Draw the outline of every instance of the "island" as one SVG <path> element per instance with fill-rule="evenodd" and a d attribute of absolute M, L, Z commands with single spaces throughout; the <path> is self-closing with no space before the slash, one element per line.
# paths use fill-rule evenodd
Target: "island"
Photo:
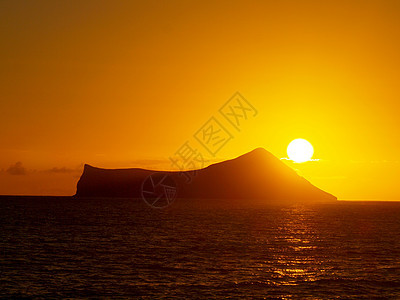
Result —
<path fill-rule="evenodd" d="M 279 202 L 317 202 L 336 201 L 336 197 L 316 187 L 304 178 L 298 175 L 294 170 L 263 148 L 259 148 L 236 158 L 213 164 L 201 169 L 184 171 L 156 171 L 137 168 L 125 169 L 102 169 L 85 164 L 83 173 L 78 182 L 75 197 L 139 198 L 143 197 L 156 186 L 153 180 L 160 180 L 169 181 L 163 187 L 167 186 L 174 197 L 185 199 L 241 199 L 248 201 L 259 199 L 274 203 Z"/>

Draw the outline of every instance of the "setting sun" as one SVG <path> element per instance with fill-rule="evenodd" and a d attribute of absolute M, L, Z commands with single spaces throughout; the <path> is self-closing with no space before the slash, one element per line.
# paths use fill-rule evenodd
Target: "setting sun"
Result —
<path fill-rule="evenodd" d="M 297 163 L 300 163 L 305 162 L 311 160 L 312 157 L 314 152 L 313 146 L 307 140 L 298 138 L 294 140 L 288 145 L 287 149 L 287 153 L 290 159 Z"/>

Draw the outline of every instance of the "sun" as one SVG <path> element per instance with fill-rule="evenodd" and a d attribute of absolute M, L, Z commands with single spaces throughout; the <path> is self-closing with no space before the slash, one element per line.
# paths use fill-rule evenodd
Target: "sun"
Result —
<path fill-rule="evenodd" d="M 314 151 L 314 149 L 312 145 L 308 141 L 304 139 L 299 138 L 292 141 L 291 141 L 287 148 L 287 152 L 289 159 L 297 163 L 302 163 L 308 161 L 310 161 L 313 155 Z"/>

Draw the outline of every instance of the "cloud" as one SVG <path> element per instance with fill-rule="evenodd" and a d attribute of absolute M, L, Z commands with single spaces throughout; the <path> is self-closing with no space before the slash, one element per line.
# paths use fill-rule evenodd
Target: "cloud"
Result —
<path fill-rule="evenodd" d="M 400 163 L 400 161 L 396 160 L 395 161 L 385 160 L 377 160 L 365 161 L 355 160 L 351 160 L 348 162 L 355 164 L 396 164 Z"/>
<path fill-rule="evenodd" d="M 53 167 L 53 168 L 46 170 L 46 172 L 53 173 L 68 173 L 77 172 L 77 170 L 71 169 L 64 167 Z"/>
<path fill-rule="evenodd" d="M 279 159 L 282 160 L 286 160 L 293 163 L 298 163 L 289 158 L 285 157 L 282 158 Z M 312 159 L 314 158 L 311 159 L 307 161 L 304 162 L 315 162 L 319 161 L 318 162 L 322 160 L 320 159 Z"/>
<path fill-rule="evenodd" d="M 170 161 L 166 159 L 137 159 L 135 160 L 131 160 L 130 163 L 140 165 L 155 165 L 167 163 Z"/>
<path fill-rule="evenodd" d="M 43 170 L 42 172 L 51 173 L 63 174 L 72 173 L 78 173 L 82 171 L 83 167 L 84 166 L 79 166 L 75 168 L 59 167 L 54 167 L 50 169 Z"/>
<path fill-rule="evenodd" d="M 27 172 L 25 168 L 23 167 L 22 162 L 16 162 L 15 164 L 10 166 L 6 171 L 8 174 L 13 175 L 26 175 Z"/>

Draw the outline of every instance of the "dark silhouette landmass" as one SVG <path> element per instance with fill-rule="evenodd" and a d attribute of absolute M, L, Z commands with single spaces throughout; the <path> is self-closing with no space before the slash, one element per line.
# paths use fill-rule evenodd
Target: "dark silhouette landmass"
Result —
<path fill-rule="evenodd" d="M 263 199 L 270 202 L 313 202 L 336 201 L 336 197 L 314 186 L 277 158 L 263 148 L 258 148 L 234 159 L 214 164 L 202 169 L 194 171 L 174 172 L 155 171 L 137 168 L 129 169 L 103 169 L 85 165 L 83 173 L 77 185 L 76 197 L 99 197 L 138 198 L 142 197 L 143 182 L 151 175 L 166 174 L 175 181 L 177 197 L 191 199 L 195 198 L 214 199 Z"/>

